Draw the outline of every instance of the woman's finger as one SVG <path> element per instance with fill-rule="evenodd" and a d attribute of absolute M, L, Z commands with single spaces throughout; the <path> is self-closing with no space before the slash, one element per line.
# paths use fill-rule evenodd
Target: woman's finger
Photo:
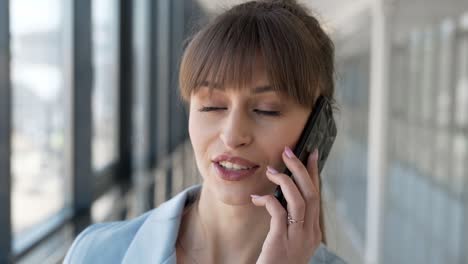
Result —
<path fill-rule="evenodd" d="M 312 202 L 318 197 L 314 189 L 314 184 L 308 171 L 304 165 L 294 154 L 289 147 L 285 147 L 283 154 L 283 159 L 285 164 L 292 173 L 295 182 L 298 188 L 302 194 L 306 203 Z"/>
<path fill-rule="evenodd" d="M 271 181 L 280 186 L 283 194 L 287 202 L 287 211 L 292 218 L 300 221 L 304 220 L 306 207 L 304 199 L 297 186 L 289 176 L 278 172 L 272 168 L 268 167 L 266 175 Z M 293 226 L 293 229 L 297 229 L 302 230 L 303 223 L 298 223 Z"/>
<path fill-rule="evenodd" d="M 286 236 L 287 232 L 287 213 L 286 211 L 279 202 L 273 195 L 267 195 L 263 196 L 251 195 L 254 205 L 259 206 L 265 206 L 268 212 L 271 216 L 270 225 L 270 230 L 269 232 L 271 236 L 279 238 L 283 236 Z"/>
<path fill-rule="evenodd" d="M 316 149 L 309 155 L 307 165 L 307 170 L 312 180 L 315 189 L 315 193 L 319 194 L 320 192 L 320 182 L 319 177 L 318 162 L 319 152 L 318 154 L 318 149 Z"/>
<path fill-rule="evenodd" d="M 313 191 L 315 194 L 314 199 L 308 202 L 306 211 L 306 215 L 310 216 L 312 217 L 308 217 L 308 223 L 305 227 L 306 230 L 310 230 L 315 236 L 319 236 L 321 241 L 320 216 L 320 201 L 321 203 L 320 194 L 320 184 L 318 164 L 318 156 L 319 154 L 317 148 L 308 156 L 307 169 L 309 174 L 312 180 L 313 184 Z"/>
<path fill-rule="evenodd" d="M 302 162 L 286 147 L 284 153 L 283 158 L 286 165 L 294 175 L 294 179 L 302 193 L 304 197 L 306 209 L 305 208 L 304 227 L 305 233 L 316 235 L 316 228 L 320 223 L 320 219 L 319 215 L 320 211 L 320 194 L 314 182 L 319 177 L 318 174 L 317 161 L 318 155 L 314 154 L 309 158 L 313 160 L 308 163 L 310 170 L 306 168 Z"/>

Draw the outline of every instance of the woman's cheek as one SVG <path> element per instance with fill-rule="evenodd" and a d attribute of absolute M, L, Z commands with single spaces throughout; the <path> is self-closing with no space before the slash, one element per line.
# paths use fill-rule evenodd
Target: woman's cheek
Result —
<path fill-rule="evenodd" d="M 200 154 L 198 153 L 201 148 L 204 136 L 202 130 L 203 125 L 201 124 L 202 120 L 199 120 L 201 119 L 197 117 L 197 114 L 191 114 L 190 118 L 189 119 L 189 136 L 196 155 Z"/>
<path fill-rule="evenodd" d="M 211 120 L 204 115 L 204 113 L 196 113 L 191 115 L 189 121 L 189 135 L 194 149 L 197 155 L 206 155 L 210 153 L 200 153 L 203 152 L 207 152 L 210 146 L 210 143 L 216 135 L 217 127 L 215 125 L 219 123 L 214 120 Z"/>

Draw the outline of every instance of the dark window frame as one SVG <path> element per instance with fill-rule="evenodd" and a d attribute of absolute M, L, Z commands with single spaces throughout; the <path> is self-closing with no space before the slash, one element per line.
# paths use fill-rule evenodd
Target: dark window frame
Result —
<path fill-rule="evenodd" d="M 12 262 L 12 246 L 11 199 L 11 172 L 10 168 L 11 146 L 11 106 L 12 104 L 11 99 L 10 62 L 10 46 L 9 29 L 10 25 L 9 20 L 9 0 L 0 0 L 0 121 L 0 209 L 2 213 L 0 215 L 0 239 L 0 263 L 8 263 Z"/>

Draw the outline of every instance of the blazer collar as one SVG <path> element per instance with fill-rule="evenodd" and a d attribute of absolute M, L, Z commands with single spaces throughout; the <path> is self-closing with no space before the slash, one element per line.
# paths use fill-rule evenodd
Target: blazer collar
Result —
<path fill-rule="evenodd" d="M 122 263 L 126 264 L 135 263 L 162 263 L 169 264 L 176 263 L 175 247 L 183 211 L 186 204 L 190 198 L 201 190 L 201 185 L 195 185 L 185 190 L 152 211 L 148 217 L 143 223 L 137 232 L 124 257 Z"/>
<path fill-rule="evenodd" d="M 193 197 L 201 191 L 202 185 L 195 185 L 185 190 L 166 202 L 162 204 L 157 208 L 150 211 L 148 218 L 143 223 L 136 233 L 135 237 L 130 244 L 124 257 L 122 263 L 127 264 L 139 263 L 140 264 L 158 263 L 167 264 L 176 264 L 176 254 L 175 247 L 183 211 L 187 202 L 189 202 Z M 328 263 L 327 259 L 332 258 L 339 258 L 332 254 L 328 251 L 325 245 L 321 243 L 310 262 L 311 263 Z M 336 262 L 340 264 L 345 262 Z"/>

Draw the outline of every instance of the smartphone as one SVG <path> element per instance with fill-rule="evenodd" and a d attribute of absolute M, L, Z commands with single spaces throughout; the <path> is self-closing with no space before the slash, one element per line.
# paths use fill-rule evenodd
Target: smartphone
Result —
<path fill-rule="evenodd" d="M 335 122 L 333 118 L 333 113 L 331 105 L 326 97 L 320 96 L 317 100 L 313 110 L 310 115 L 299 139 L 293 151 L 296 156 L 301 160 L 304 165 L 306 165 L 309 154 L 317 147 L 319 154 L 318 166 L 319 172 L 321 172 L 336 137 L 337 131 Z M 287 203 L 281 190 L 280 186 L 278 186 L 274 195 L 280 202 L 285 209 L 287 208 Z M 283 173 L 291 177 L 292 177 L 292 174 L 287 167 Z"/>

